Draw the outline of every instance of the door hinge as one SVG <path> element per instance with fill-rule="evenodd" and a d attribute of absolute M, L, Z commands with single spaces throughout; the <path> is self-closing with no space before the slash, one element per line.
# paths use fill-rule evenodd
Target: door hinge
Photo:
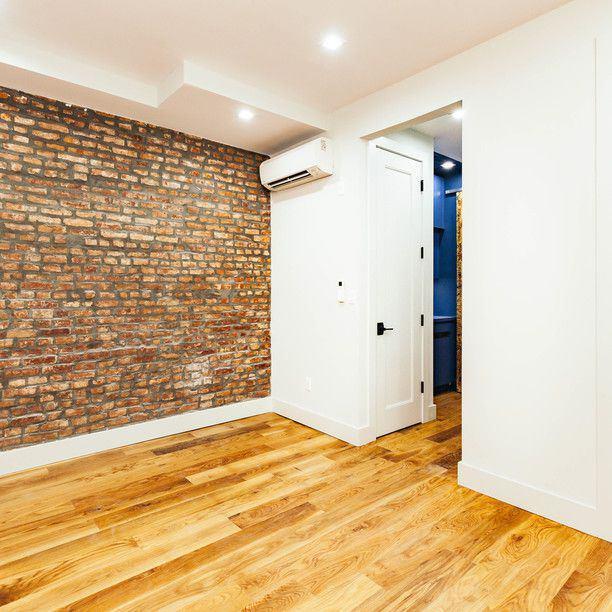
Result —
<path fill-rule="evenodd" d="M 421 392 L 423 395 L 424 391 L 424 381 L 421 381 L 420 386 Z"/>
<path fill-rule="evenodd" d="M 420 191 L 423 192 L 424 190 L 424 181 L 425 180 L 421 179 L 420 184 Z"/>
<path fill-rule="evenodd" d="M 421 314 L 420 316 L 421 326 L 424 326 L 424 314 Z"/>
<path fill-rule="evenodd" d="M 424 259 L 424 248 L 425 247 L 421 246 L 420 251 L 420 255 L 421 259 Z"/>

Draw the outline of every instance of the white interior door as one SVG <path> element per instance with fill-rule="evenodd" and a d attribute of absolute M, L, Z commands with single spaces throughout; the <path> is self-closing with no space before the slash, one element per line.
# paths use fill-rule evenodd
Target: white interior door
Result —
<path fill-rule="evenodd" d="M 376 334 L 376 381 L 377 435 L 380 436 L 422 421 L 422 329 L 423 286 L 421 250 L 422 240 L 422 162 L 377 147 L 376 160 L 376 192 L 374 217 L 376 226 L 375 267 L 375 297 L 374 306 L 377 325 Z M 388 329 L 381 335 L 381 322 Z"/>

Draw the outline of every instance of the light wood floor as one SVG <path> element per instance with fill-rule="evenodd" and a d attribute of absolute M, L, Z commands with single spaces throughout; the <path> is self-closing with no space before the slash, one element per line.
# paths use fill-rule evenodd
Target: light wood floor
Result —
<path fill-rule="evenodd" d="M 359 449 L 275 415 L 265 415 L 140 444 L 0 479 L 0 605 L 23 610 L 79 609 L 314 610 L 471 610 L 494 609 L 537 610 L 612 610 L 612 545 L 456 485 L 456 463 L 460 455 L 460 415 L 458 395 L 448 394 L 438 398 L 439 420 L 391 434 Z"/>

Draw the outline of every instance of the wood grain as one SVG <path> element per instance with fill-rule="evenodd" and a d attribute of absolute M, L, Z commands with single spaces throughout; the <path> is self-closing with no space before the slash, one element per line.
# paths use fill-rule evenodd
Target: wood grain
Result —
<path fill-rule="evenodd" d="M 0 478 L 0 606 L 9 610 L 142 610 L 146 609 L 263 610 L 608 610 L 612 609 L 612 545 L 456 485 L 456 465 L 461 455 L 460 395 L 446 394 L 437 398 L 439 419 L 388 435 L 362 447 L 354 447 L 272 413 L 206 428 Z"/>

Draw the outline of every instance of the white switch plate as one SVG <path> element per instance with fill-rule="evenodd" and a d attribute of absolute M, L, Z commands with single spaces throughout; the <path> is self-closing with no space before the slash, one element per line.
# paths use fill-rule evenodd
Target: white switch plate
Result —
<path fill-rule="evenodd" d="M 312 390 L 312 381 L 311 377 L 306 377 L 305 380 L 305 390 L 309 392 Z"/>

